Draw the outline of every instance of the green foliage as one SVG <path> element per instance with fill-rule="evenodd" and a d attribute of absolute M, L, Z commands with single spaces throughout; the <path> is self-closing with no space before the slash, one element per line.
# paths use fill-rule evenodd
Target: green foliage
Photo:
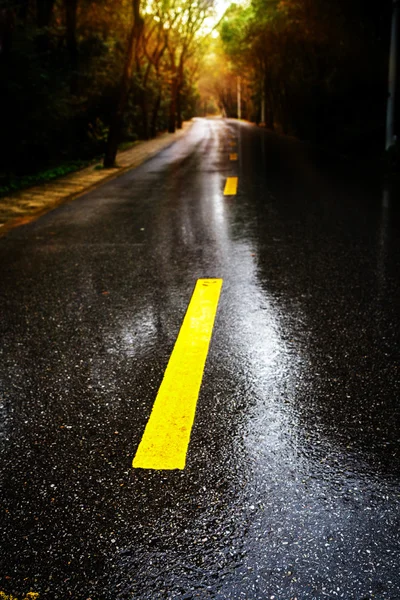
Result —
<path fill-rule="evenodd" d="M 251 49 L 251 42 L 250 29 L 256 18 L 254 12 L 254 8 L 251 4 L 246 6 L 232 4 L 225 14 L 225 18 L 221 21 L 220 32 L 221 38 L 223 42 L 226 53 L 231 59 L 238 70 L 241 64 L 245 64 Z"/>

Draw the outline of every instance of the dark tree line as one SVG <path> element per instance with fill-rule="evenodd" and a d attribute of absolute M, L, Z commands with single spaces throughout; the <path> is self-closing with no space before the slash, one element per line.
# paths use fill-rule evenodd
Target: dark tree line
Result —
<path fill-rule="evenodd" d="M 226 115 L 237 115 L 236 92 L 236 76 L 241 75 L 242 85 L 242 116 L 259 122 L 263 119 L 267 126 L 302 138 L 345 146 L 350 150 L 363 152 L 365 148 L 384 147 L 391 9 L 391 0 L 383 0 L 379 3 L 365 0 L 252 0 L 250 4 L 240 5 L 232 4 L 221 24 L 220 30 L 224 55 L 229 64 L 225 77 L 216 82 L 216 92 Z"/>
<path fill-rule="evenodd" d="M 142 0 L 0 0 L 0 185 L 14 177 L 67 161 L 91 158 L 105 153 L 105 166 L 114 164 L 118 142 L 152 138 L 160 131 L 173 131 L 196 112 L 196 107 L 210 107 L 228 116 L 237 116 L 237 83 L 240 75 L 242 116 L 256 122 L 264 121 L 267 127 L 314 141 L 344 146 L 354 151 L 383 147 L 385 123 L 391 7 L 391 0 L 259 0 L 230 6 L 219 27 L 220 40 L 214 40 L 206 61 L 203 25 L 213 8 L 213 0 L 151 0 L 144 5 Z M 200 103 L 196 83 L 201 74 L 202 99 Z"/>
<path fill-rule="evenodd" d="M 1 152 L 0 175 L 3 181 L 17 175 L 36 171 L 46 166 L 73 159 L 86 159 L 106 152 L 105 165 L 113 165 L 119 142 L 153 137 L 160 131 L 173 131 L 194 114 L 197 97 L 195 78 L 201 26 L 212 10 L 214 0 L 154 0 L 143 6 L 139 0 L 0 0 L 0 118 Z"/>

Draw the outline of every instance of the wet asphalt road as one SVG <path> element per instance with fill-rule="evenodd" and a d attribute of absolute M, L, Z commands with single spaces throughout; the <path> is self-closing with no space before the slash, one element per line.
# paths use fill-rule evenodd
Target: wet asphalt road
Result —
<path fill-rule="evenodd" d="M 305 146 L 266 133 L 250 125 L 218 120 L 197 120 L 187 136 L 140 167 L 0 239 L 0 363 L 2 511 L 2 588 L 20 598 L 31 589 L 42 599 L 104 600 L 192 598 L 400 600 L 399 266 L 399 194 L 371 174 L 317 155 Z M 224 282 L 184 472 L 133 470 L 131 466 L 197 278 L 222 277 Z M 239 176 L 238 196 L 223 197 L 226 176 Z M 230 138 L 236 139 L 239 162 L 229 162 Z"/>

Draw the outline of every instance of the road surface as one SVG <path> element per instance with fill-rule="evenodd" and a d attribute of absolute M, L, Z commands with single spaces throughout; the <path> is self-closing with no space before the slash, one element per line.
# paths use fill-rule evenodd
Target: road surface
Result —
<path fill-rule="evenodd" d="M 0 239 L 0 377 L 2 506 L 2 590 L 21 599 L 31 589 L 43 600 L 213 599 L 280 600 L 330 599 L 361 600 L 400 599 L 399 267 L 400 263 L 398 188 L 383 185 L 375 174 L 332 159 L 302 144 L 235 121 L 198 119 L 185 137 L 140 167 Z M 198 279 L 223 280 L 209 325 L 210 339 L 205 366 L 198 398 L 191 392 L 196 412 L 182 469 L 132 467 L 192 297 Z M 190 355 L 192 333 L 185 339 L 171 376 L 171 387 L 195 388 Z"/>

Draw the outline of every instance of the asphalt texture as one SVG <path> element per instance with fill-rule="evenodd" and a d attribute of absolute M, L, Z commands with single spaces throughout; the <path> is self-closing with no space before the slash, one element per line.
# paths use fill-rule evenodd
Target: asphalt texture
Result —
<path fill-rule="evenodd" d="M 292 600 L 296 599 L 399 600 L 400 594 L 399 268 L 400 262 L 398 188 L 384 184 L 378 176 L 322 155 L 307 146 L 243 123 L 198 119 L 185 137 L 138 168 L 0 238 L 0 378 L 2 507 L 2 591 L 21 597 L 32 589 L 42 600 L 203 599 Z M 150 471 L 131 467 L 197 278 L 222 277 L 224 282 L 184 471 Z M 227 176 L 239 177 L 237 196 L 222 195 Z M 228 160 L 234 147 L 239 161 Z"/>

